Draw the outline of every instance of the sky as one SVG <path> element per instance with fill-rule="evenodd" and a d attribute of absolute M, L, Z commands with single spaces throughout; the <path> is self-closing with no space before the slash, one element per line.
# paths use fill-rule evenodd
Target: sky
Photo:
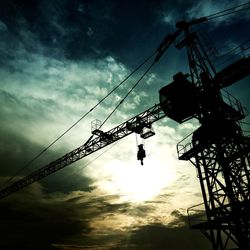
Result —
<path fill-rule="evenodd" d="M 103 121 L 119 102 L 144 71 L 145 67 L 122 86 L 31 165 L 23 170 L 23 166 L 45 148 L 88 111 L 157 48 L 166 35 L 175 31 L 175 23 L 181 19 L 190 20 L 217 12 L 245 2 L 240 0 L 205 1 L 195 0 L 124 1 L 80 0 L 1 0 L 0 6 L 0 186 L 12 178 L 10 182 L 21 178 L 83 144 L 91 136 L 91 121 L 97 119 Z M 0 201 L 0 248 L 53 249 L 68 250 L 81 249 L 102 250 L 125 249 L 166 249 L 170 250 L 203 249 L 211 249 L 209 242 L 199 231 L 191 230 L 188 225 L 187 208 L 203 202 L 195 168 L 189 162 L 177 160 L 176 144 L 198 127 L 198 122 L 194 120 L 179 124 L 166 118 L 153 124 L 156 135 L 144 141 L 147 156 L 142 167 L 136 158 L 137 143 L 141 143 L 140 137 L 133 134 L 109 147 L 97 152 L 34 184 Z M 188 73 L 187 57 L 184 50 L 178 50 L 172 46 L 102 128 L 105 132 L 159 102 L 158 90 L 172 81 L 173 75 L 179 72 Z M 249 41 L 241 46 L 242 50 L 231 50 L 249 39 L 249 10 L 217 19 L 194 27 L 204 42 L 210 36 L 216 47 L 217 53 L 208 52 L 218 71 L 236 59 L 249 54 Z M 243 106 L 250 110 L 249 77 L 229 87 L 228 91 L 241 101 Z M 249 116 L 244 120 L 249 123 Z"/>

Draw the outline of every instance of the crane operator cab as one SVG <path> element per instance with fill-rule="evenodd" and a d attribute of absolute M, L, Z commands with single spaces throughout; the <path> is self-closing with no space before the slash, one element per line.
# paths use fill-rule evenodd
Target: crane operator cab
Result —
<path fill-rule="evenodd" d="M 172 119 L 179 123 L 182 123 L 195 116 L 198 110 L 199 105 L 198 104 L 199 89 L 191 82 L 187 79 L 188 75 L 180 72 L 173 76 L 173 82 L 172 82 L 164 87 L 159 91 L 160 103 L 162 109 L 167 116 Z"/>
<path fill-rule="evenodd" d="M 143 144 L 139 144 L 141 145 L 138 145 L 137 160 L 141 161 L 141 165 L 143 165 L 143 160 L 146 156 L 146 153 L 143 147 Z"/>

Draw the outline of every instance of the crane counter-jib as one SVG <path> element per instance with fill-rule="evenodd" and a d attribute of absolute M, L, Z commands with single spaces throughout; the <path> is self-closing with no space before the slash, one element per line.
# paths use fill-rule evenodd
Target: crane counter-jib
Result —
<path fill-rule="evenodd" d="M 101 132 L 97 137 L 92 135 L 86 143 L 70 152 L 50 163 L 42 167 L 34 172 L 6 187 L 0 191 L 0 199 L 5 197 L 33 183 L 38 181 L 51 174 L 81 159 L 129 135 L 134 132 L 139 132 L 134 129 L 138 128 L 141 130 L 145 127 L 150 127 L 152 123 L 156 122 L 166 116 L 161 107 L 160 104 L 157 104 L 152 107 L 123 123 L 113 128 L 107 132 Z"/>

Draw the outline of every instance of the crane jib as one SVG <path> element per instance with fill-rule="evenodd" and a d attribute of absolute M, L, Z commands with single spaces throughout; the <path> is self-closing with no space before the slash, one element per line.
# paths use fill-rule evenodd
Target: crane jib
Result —
<path fill-rule="evenodd" d="M 113 128 L 107 132 L 103 132 L 103 133 L 96 137 L 91 136 L 86 143 L 70 152 L 50 163 L 39 169 L 27 176 L 15 182 L 11 185 L 7 187 L 0 191 L 0 199 L 5 197 L 33 183 L 38 181 L 55 172 L 85 157 L 131 134 L 133 131 L 128 128 L 127 124 L 135 124 L 138 120 L 142 121 L 145 126 L 151 126 L 151 124 L 166 116 L 161 107 L 160 104 L 157 104 L 152 107 L 123 123 Z"/>

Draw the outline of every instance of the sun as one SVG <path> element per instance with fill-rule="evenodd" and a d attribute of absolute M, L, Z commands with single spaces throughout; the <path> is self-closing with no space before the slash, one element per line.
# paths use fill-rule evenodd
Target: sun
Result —
<path fill-rule="evenodd" d="M 149 157 L 142 167 L 139 162 L 135 161 L 129 161 L 125 163 L 117 160 L 112 161 L 104 167 L 103 166 L 102 177 L 100 177 L 101 173 L 98 177 L 103 179 L 97 181 L 99 187 L 111 194 L 119 194 L 121 201 L 127 201 L 131 202 L 138 203 L 146 201 L 151 200 L 155 197 L 160 194 L 162 190 L 168 186 L 173 181 L 174 177 L 173 171 L 171 171 L 171 168 L 164 164 L 154 157 Z"/>

